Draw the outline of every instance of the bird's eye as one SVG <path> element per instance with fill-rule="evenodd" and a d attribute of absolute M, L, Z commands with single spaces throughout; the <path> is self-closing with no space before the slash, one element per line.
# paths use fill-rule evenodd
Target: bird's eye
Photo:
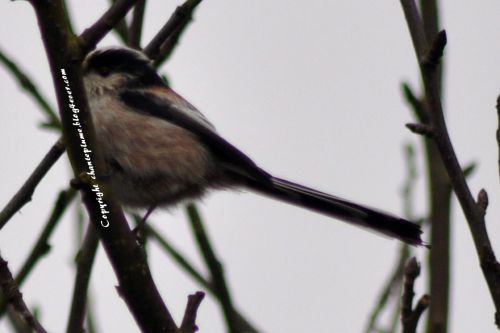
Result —
<path fill-rule="evenodd" d="M 111 71 L 111 68 L 106 66 L 102 66 L 97 69 L 98 73 L 102 76 L 105 77 L 109 75 Z"/>

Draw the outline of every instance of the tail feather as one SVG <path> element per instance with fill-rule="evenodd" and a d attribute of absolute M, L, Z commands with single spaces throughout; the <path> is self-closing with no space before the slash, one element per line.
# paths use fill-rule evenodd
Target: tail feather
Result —
<path fill-rule="evenodd" d="M 333 196 L 298 184 L 274 177 L 271 177 L 271 182 L 266 183 L 250 181 L 246 184 L 253 190 L 280 200 L 307 208 L 332 217 L 347 221 L 360 226 L 368 228 L 410 244 L 415 245 L 424 245 L 420 236 L 422 232 L 420 226 L 404 219 Z"/>

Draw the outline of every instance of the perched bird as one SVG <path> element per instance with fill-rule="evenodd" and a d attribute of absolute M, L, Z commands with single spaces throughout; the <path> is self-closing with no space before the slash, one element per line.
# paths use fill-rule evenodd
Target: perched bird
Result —
<path fill-rule="evenodd" d="M 152 209 L 157 206 L 169 206 L 183 200 L 202 196 L 208 189 L 245 188 L 270 197 L 367 228 L 414 245 L 422 245 L 420 226 L 406 220 L 273 176 L 261 168 L 242 152 L 219 135 L 212 124 L 193 106 L 167 86 L 152 65 L 152 61 L 140 51 L 117 47 L 94 50 L 83 61 L 83 78 L 98 141 L 111 172 L 110 184 L 116 197 L 125 205 Z"/>

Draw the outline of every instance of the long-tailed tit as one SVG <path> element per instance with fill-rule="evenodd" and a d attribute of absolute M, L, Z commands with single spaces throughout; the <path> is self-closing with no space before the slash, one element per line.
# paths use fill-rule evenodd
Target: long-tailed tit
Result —
<path fill-rule="evenodd" d="M 380 232 L 408 243 L 418 245 L 422 244 L 420 227 L 406 220 L 282 179 L 273 176 L 259 167 L 247 156 L 219 135 L 213 126 L 198 110 L 168 87 L 153 68 L 150 60 L 141 52 L 125 48 L 107 48 L 94 51 L 87 56 L 83 65 L 84 82 L 98 140 L 111 172 L 110 183 L 115 195 L 124 205 L 147 208 L 174 204 L 185 199 L 200 197 L 208 190 L 240 187 L 252 190 L 270 197 Z"/>

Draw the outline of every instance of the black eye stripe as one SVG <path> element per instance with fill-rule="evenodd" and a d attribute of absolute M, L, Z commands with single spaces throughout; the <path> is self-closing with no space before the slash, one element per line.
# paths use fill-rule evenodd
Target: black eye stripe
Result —
<path fill-rule="evenodd" d="M 101 67 L 96 68 L 97 72 L 102 76 L 108 76 L 110 74 L 111 70 L 109 67 L 105 66 L 101 66 Z"/>

